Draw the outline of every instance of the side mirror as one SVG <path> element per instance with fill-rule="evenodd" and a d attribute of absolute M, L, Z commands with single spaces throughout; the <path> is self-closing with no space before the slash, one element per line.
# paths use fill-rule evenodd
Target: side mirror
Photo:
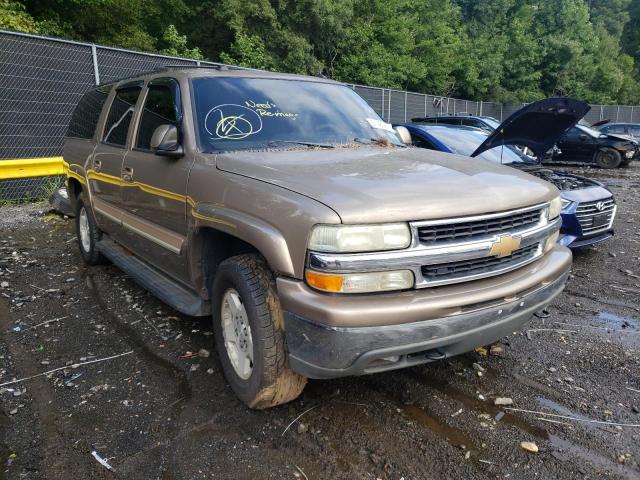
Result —
<path fill-rule="evenodd" d="M 150 145 L 150 149 L 157 155 L 172 157 L 177 158 L 184 155 L 183 149 L 179 142 L 179 134 L 178 129 L 175 125 L 167 124 L 163 124 L 156 128 L 151 138 Z"/>
<path fill-rule="evenodd" d="M 412 143 L 411 136 L 409 130 L 405 127 L 401 126 L 397 126 L 393 128 L 395 132 L 399 137 L 403 143 L 409 145 Z"/>
<path fill-rule="evenodd" d="M 579 137 L 581 141 L 586 141 L 588 139 L 588 135 L 587 135 L 583 133 L 582 135 L 581 133 Z"/>

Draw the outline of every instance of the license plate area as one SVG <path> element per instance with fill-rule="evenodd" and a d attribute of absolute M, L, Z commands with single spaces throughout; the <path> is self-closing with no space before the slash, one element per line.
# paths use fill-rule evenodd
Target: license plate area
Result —
<path fill-rule="evenodd" d="M 592 225 L 594 228 L 599 227 L 604 227 L 608 225 L 609 223 L 609 215 L 607 214 L 601 214 L 603 215 L 598 215 L 593 217 L 593 221 Z"/>

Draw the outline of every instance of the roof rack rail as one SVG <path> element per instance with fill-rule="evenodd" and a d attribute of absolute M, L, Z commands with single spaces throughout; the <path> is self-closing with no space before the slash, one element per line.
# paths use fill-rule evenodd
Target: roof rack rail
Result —
<path fill-rule="evenodd" d="M 250 69 L 242 67 L 223 64 L 207 64 L 185 65 L 164 65 L 162 68 L 166 70 L 187 68 L 188 69 L 213 69 L 221 71 L 232 70 L 250 70 Z"/>

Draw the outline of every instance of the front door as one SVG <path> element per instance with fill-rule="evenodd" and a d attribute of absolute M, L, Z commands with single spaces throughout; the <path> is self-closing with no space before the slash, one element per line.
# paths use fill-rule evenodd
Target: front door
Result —
<path fill-rule="evenodd" d="M 126 237 L 124 244 L 134 253 L 176 279 L 187 282 L 189 278 L 186 257 L 187 216 L 187 202 L 186 195 L 188 176 L 192 163 L 186 156 L 178 158 L 157 155 L 150 150 L 151 137 L 158 126 L 169 124 L 175 125 L 181 133 L 182 113 L 181 89 L 178 82 L 170 77 L 151 80 L 145 90 L 142 109 L 138 116 L 138 125 L 132 141 L 132 147 L 122 165 L 124 215 L 123 224 Z"/>
<path fill-rule="evenodd" d="M 563 136 L 557 144 L 562 153 L 557 158 L 558 160 L 565 161 L 590 161 L 593 156 L 593 139 L 587 134 L 575 127 L 573 127 Z"/>
<path fill-rule="evenodd" d="M 123 212 L 123 207 L 121 187 L 121 174 L 122 164 L 127 153 L 127 139 L 136 104 L 142 89 L 142 82 L 120 86 L 115 92 L 100 140 L 88 165 L 85 166 L 90 185 L 90 190 L 94 212 L 101 228 L 116 240 L 120 240 L 122 233 L 121 224 Z"/>

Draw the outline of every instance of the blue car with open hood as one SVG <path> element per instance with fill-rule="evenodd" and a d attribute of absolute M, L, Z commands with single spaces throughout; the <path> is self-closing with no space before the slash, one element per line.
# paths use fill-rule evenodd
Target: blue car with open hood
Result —
<path fill-rule="evenodd" d="M 408 129 L 414 146 L 455 154 L 470 156 L 497 163 L 508 165 L 536 176 L 552 183 L 560 190 L 563 203 L 562 216 L 563 221 L 559 243 L 572 248 L 583 247 L 604 241 L 613 235 L 613 223 L 617 208 L 613 193 L 601 183 L 594 180 L 544 167 L 539 160 L 565 132 L 574 126 L 590 109 L 587 103 L 565 98 L 551 98 L 532 103 L 514 113 L 491 133 L 477 128 L 462 126 L 423 123 L 402 125 Z M 536 157 L 526 156 L 519 147 L 528 147 Z"/>

